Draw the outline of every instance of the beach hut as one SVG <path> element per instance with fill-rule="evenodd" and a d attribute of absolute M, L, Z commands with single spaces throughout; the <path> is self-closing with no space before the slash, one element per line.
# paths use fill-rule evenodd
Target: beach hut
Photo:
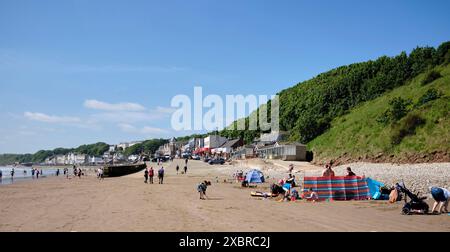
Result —
<path fill-rule="evenodd" d="M 260 170 L 254 169 L 248 172 L 246 176 L 245 181 L 249 183 L 264 183 L 264 177 L 263 173 Z"/>

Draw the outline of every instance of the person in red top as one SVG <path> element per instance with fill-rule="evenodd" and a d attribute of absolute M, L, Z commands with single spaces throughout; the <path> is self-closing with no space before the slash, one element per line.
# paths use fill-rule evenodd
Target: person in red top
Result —
<path fill-rule="evenodd" d="M 148 172 L 149 179 L 149 183 L 152 184 L 153 184 L 153 180 L 154 172 L 153 167 L 151 167 Z"/>

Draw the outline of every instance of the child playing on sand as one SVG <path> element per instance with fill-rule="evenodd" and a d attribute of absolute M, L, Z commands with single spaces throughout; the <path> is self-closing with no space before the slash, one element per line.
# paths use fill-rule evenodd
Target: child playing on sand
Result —
<path fill-rule="evenodd" d="M 207 199 L 206 192 L 208 184 L 209 185 L 210 185 L 212 184 L 208 181 L 204 181 L 197 186 L 197 191 L 198 191 L 200 195 L 200 199 L 203 200 Z"/>
<path fill-rule="evenodd" d="M 316 202 L 319 198 L 318 194 L 316 193 L 318 192 L 314 192 L 312 188 L 309 188 L 308 193 L 309 191 L 309 196 L 305 197 L 305 199 L 307 199 L 309 201 Z"/>

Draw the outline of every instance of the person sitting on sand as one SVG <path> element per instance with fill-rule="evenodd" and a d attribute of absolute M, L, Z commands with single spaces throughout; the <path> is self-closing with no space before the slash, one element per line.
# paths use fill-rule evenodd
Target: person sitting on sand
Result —
<path fill-rule="evenodd" d="M 296 189 L 292 189 L 291 193 L 290 197 L 291 195 L 291 199 L 289 200 L 293 201 L 297 201 L 295 200 L 299 199 L 299 194 L 297 190 Z"/>
<path fill-rule="evenodd" d="M 316 202 L 319 198 L 318 194 L 316 193 L 318 192 L 313 191 L 312 187 L 311 189 L 310 187 L 308 191 L 309 194 L 310 195 L 305 197 L 306 200 Z"/>
<path fill-rule="evenodd" d="M 346 168 L 347 174 L 347 176 L 356 176 L 356 174 L 352 171 L 350 167 L 348 167 Z"/>
<path fill-rule="evenodd" d="M 331 165 L 327 164 L 325 167 L 324 171 L 322 173 L 322 177 L 334 177 L 335 175 L 334 171 L 331 169 Z"/>
<path fill-rule="evenodd" d="M 431 189 L 431 193 L 433 198 L 435 201 L 431 213 L 434 213 L 437 207 L 439 206 L 438 212 L 436 213 L 442 213 L 442 209 L 444 208 L 444 211 L 448 213 L 448 206 L 450 198 L 450 193 L 448 189 L 437 187 L 432 187 Z"/>

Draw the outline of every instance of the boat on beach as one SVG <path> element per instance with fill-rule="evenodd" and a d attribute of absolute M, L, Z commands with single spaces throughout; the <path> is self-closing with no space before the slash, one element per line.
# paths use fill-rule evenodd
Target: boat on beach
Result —
<path fill-rule="evenodd" d="M 108 165 L 104 167 L 104 176 L 107 177 L 116 177 L 123 176 L 141 171 L 145 169 L 147 167 L 145 163 L 138 163 L 136 164 L 128 164 L 112 165 Z"/>

